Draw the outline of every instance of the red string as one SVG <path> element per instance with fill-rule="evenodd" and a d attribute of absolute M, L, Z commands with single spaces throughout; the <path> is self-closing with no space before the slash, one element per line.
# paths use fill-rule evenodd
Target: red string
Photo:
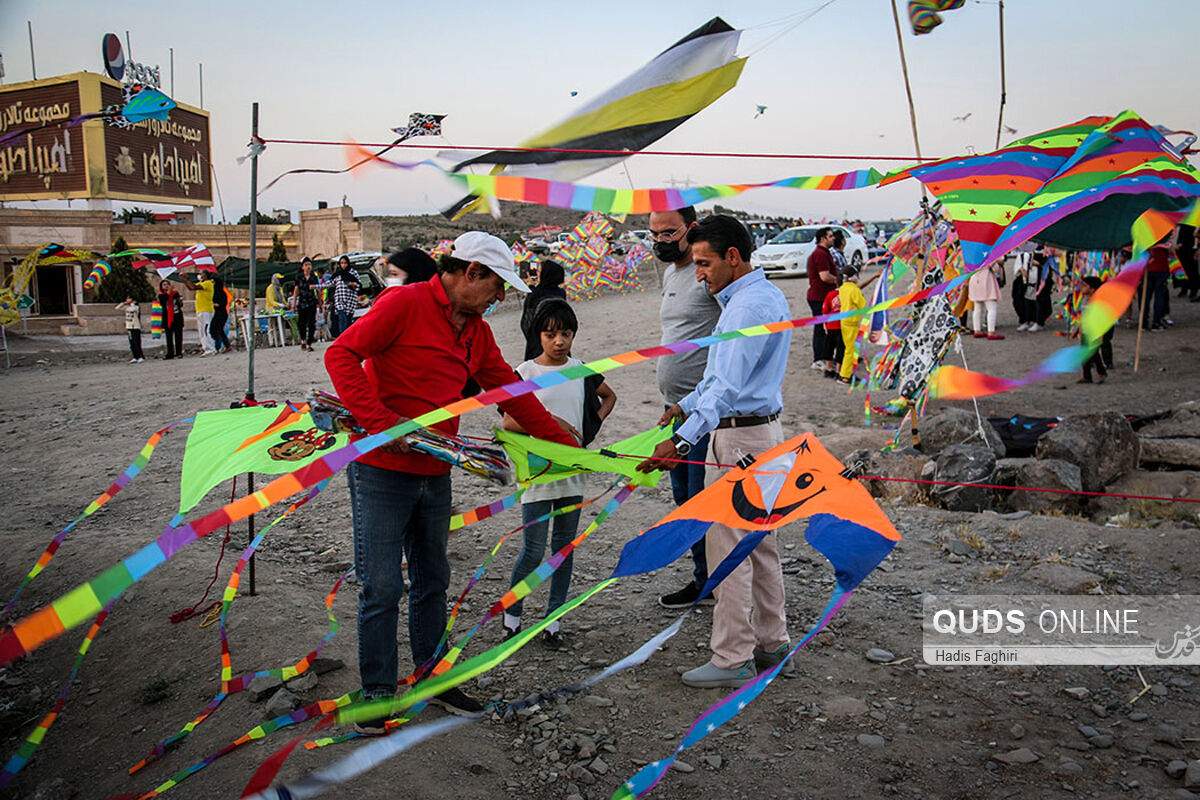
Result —
<path fill-rule="evenodd" d="M 221 545 L 213 576 L 206 588 L 203 595 L 199 601 L 191 607 L 177 611 L 169 615 L 169 620 L 176 624 L 207 613 L 219 605 L 221 601 L 217 600 L 198 610 L 197 607 L 204 603 L 218 578 L 220 568 L 226 548 L 231 539 L 231 525 L 227 524 L 224 538 Z M 236 488 L 237 480 L 236 475 L 233 480 L 230 503 L 236 498 Z"/>
<path fill-rule="evenodd" d="M 900 161 L 913 162 L 935 160 L 930 158 L 920 159 L 909 156 L 888 156 L 756 153 L 687 151 L 588 149 L 566 148 L 466 146 L 452 148 L 456 150 L 477 150 L 507 152 L 539 152 L 620 156 L 647 155 L 736 158 L 883 161 Z M 446 150 L 447 146 L 442 144 L 390 143 L 376 143 L 321 140 L 275 139 L 268 138 L 261 141 L 268 143 L 306 145 L 381 147 Z"/>
<path fill-rule="evenodd" d="M 1084 495 L 1088 496 L 1165 501 L 1172 502 L 1200 503 L 1200 499 L 1188 498 L 1177 498 L 1116 493 L 1094 492 L 1060 489 L 997 485 L 978 483 L 965 483 L 864 475 L 859 477 L 864 480 L 874 480 L 950 486 L 962 486 L 1005 490 Z"/>
<path fill-rule="evenodd" d="M 1172 502 L 1200 503 L 1200 499 L 1167 497 L 1114 493 L 1080 491 L 1063 489 L 1011 486 L 977 483 L 940 481 L 865 475 L 857 476 L 860 480 L 871 480 L 913 483 L 935 485 L 985 488 L 1009 491 L 1019 491 L 1070 494 L 1100 497 L 1111 497 L 1125 499 L 1136 499 Z M 731 469 L 737 466 L 717 462 L 697 461 L 675 458 L 664 458 L 660 460 L 683 464 L 712 466 Z M 647 457 L 629 454 L 611 453 L 614 457 L 644 460 Z"/>

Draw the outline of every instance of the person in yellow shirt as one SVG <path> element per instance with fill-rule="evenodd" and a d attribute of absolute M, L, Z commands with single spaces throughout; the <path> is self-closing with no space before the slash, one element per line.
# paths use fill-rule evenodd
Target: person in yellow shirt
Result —
<path fill-rule="evenodd" d="M 861 321 L 860 315 L 841 319 L 841 333 L 845 348 L 840 369 L 839 383 L 850 384 L 856 362 L 855 344 Z M 859 268 L 851 264 L 842 268 L 841 275 L 842 282 L 838 289 L 840 308 L 843 312 L 865 308 L 867 304 L 864 296 L 857 283 Z"/>
<path fill-rule="evenodd" d="M 201 280 L 193 282 L 184 275 L 184 282 L 187 287 L 195 292 L 195 307 L 197 319 L 197 325 L 204 356 L 213 355 L 216 351 L 210 328 L 215 309 L 214 304 L 214 284 L 212 278 L 201 273 L 195 276 Z"/>
<path fill-rule="evenodd" d="M 272 277 L 271 282 L 266 291 L 266 309 L 267 313 L 281 313 L 287 309 L 287 303 L 286 298 L 281 281 L 284 276 L 280 273 L 275 273 Z"/>

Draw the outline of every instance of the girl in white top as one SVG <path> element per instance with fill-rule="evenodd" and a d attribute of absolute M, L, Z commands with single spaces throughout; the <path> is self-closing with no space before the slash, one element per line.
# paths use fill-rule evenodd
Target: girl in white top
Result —
<path fill-rule="evenodd" d="M 124 311 L 125 321 L 125 328 L 127 332 L 132 357 L 129 363 L 141 363 L 145 361 L 141 341 L 141 329 L 140 308 L 138 304 L 131 296 L 127 296 L 123 302 L 116 305 L 115 310 Z"/>
<path fill-rule="evenodd" d="M 562 480 L 529 486 L 522 496 L 522 521 L 529 526 L 524 529 L 524 546 L 514 566 L 511 580 L 514 586 L 535 570 L 545 557 L 548 530 L 553 522 L 550 539 L 551 553 L 558 552 L 576 537 L 580 515 L 579 508 L 533 524 L 528 523 L 557 509 L 579 504 L 583 499 L 584 477 L 575 475 Z M 529 379 L 583 363 L 569 355 L 579 323 L 567 301 L 548 297 L 537 306 L 534 316 L 535 329 L 541 332 L 542 355 L 519 365 L 516 370 L 522 378 Z M 535 395 L 562 427 L 581 442 L 584 416 L 585 389 L 583 380 L 574 380 L 535 391 Z M 551 576 L 547 615 L 566 602 L 571 578 L 573 557 L 569 555 Z M 596 392 L 600 399 L 599 417 L 603 421 L 615 406 L 616 395 L 606 383 L 601 383 Z M 520 630 L 522 603 L 518 601 L 504 613 L 504 625 L 510 636 Z M 552 649 L 560 649 L 563 645 L 557 619 L 547 627 L 542 643 Z M 506 413 L 502 425 L 503 429 L 521 432 L 519 424 Z"/>

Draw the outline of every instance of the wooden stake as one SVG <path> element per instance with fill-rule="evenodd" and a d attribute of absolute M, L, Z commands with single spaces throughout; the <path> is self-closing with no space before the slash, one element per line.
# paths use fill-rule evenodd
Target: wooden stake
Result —
<path fill-rule="evenodd" d="M 1137 321 L 1138 327 L 1136 341 L 1133 371 L 1137 373 L 1139 368 L 1140 352 L 1143 330 L 1143 323 L 1147 299 L 1148 269 L 1144 269 L 1141 281 L 1141 296 Z"/>

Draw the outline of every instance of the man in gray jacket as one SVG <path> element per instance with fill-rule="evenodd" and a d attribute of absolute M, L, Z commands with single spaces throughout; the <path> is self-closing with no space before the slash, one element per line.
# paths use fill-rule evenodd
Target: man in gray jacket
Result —
<path fill-rule="evenodd" d="M 678 210 L 652 213 L 649 220 L 655 256 L 667 264 L 662 283 L 662 303 L 660 313 L 662 345 L 710 335 L 721 313 L 719 304 L 703 282 L 697 281 L 686 233 L 696 222 L 696 211 L 690 206 Z M 658 385 L 666 408 L 677 403 L 697 387 L 704 374 L 709 349 L 701 349 L 665 356 L 657 360 Z M 670 472 L 674 501 L 680 506 L 705 487 L 705 465 L 709 439 L 707 433 L 691 450 L 686 460 L 693 463 L 678 463 Z M 704 538 L 692 546 L 693 581 L 677 591 L 659 597 L 659 604 L 667 608 L 688 608 L 696 601 L 708 577 Z M 703 601 L 711 605 L 711 597 Z"/>

